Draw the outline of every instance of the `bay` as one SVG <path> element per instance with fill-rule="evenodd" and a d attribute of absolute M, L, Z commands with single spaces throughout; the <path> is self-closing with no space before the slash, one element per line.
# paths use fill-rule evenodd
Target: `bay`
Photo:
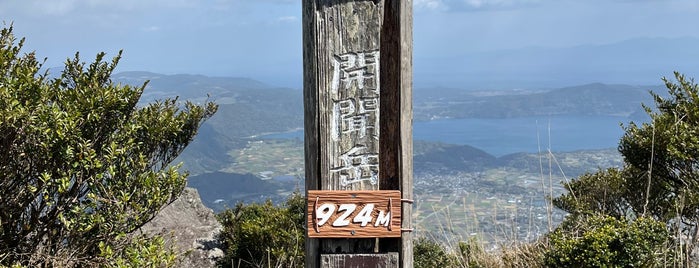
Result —
<path fill-rule="evenodd" d="M 474 118 L 460 119 L 442 119 L 427 121 L 419 121 L 414 123 L 414 139 L 451 144 L 468 145 L 481 149 L 495 156 L 501 156 L 514 153 L 546 151 L 549 147 L 553 151 L 571 151 L 595 149 L 615 148 L 623 133 L 620 123 L 628 124 L 629 118 L 620 116 L 593 116 L 562 115 L 558 116 L 538 116 L 495 119 Z M 267 139 L 303 139 L 303 130 L 273 134 L 262 136 Z"/>

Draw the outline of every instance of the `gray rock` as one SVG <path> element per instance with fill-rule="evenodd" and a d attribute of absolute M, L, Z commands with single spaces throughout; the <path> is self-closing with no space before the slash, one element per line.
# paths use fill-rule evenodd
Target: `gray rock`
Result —
<path fill-rule="evenodd" d="M 216 235 L 220 232 L 221 226 L 212 210 L 204 206 L 196 189 L 186 187 L 182 194 L 179 198 L 159 212 L 159 214 L 150 222 L 141 228 L 142 231 L 148 234 L 158 234 L 163 236 L 166 240 L 167 245 L 174 245 L 176 250 L 180 251 L 181 261 L 177 267 L 216 267 L 216 262 L 219 258 L 223 257 L 224 253 L 216 239 Z"/>

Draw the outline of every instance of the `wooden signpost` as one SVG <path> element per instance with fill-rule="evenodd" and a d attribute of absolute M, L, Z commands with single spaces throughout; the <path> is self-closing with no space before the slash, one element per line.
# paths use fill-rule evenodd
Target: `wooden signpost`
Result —
<path fill-rule="evenodd" d="M 319 191 L 309 190 L 307 196 L 308 203 L 307 216 L 308 238 L 340 238 L 345 237 L 356 238 L 401 237 L 401 191 Z"/>
<path fill-rule="evenodd" d="M 305 152 L 307 203 L 306 267 L 412 267 L 412 109 L 412 0 L 303 0 L 304 88 L 305 124 Z"/>

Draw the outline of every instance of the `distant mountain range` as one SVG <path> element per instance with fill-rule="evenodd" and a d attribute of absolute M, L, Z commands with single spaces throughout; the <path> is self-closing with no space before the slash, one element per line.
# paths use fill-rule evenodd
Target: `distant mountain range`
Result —
<path fill-rule="evenodd" d="M 146 72 L 126 72 L 113 75 L 113 79 L 118 82 L 137 85 L 150 80 L 142 100 L 146 102 L 161 98 L 178 96 L 182 99 L 203 102 L 208 99 L 217 102 L 220 106 L 218 113 L 203 125 L 197 138 L 185 151 L 181 157 L 193 174 L 209 173 L 221 170 L 232 161 L 229 154 L 231 150 L 244 148 L 248 142 L 263 134 L 283 132 L 303 128 L 303 114 L 302 91 L 298 89 L 272 87 L 261 82 L 246 78 L 210 77 L 199 75 L 168 75 Z M 456 88 L 416 88 L 414 96 L 415 120 L 426 120 L 441 118 L 505 118 L 544 115 L 608 115 L 625 116 L 631 119 L 644 118 L 645 114 L 641 107 L 641 103 L 652 104 L 648 90 L 662 91 L 660 86 L 649 86 L 609 85 L 596 83 L 578 86 L 554 89 L 483 91 L 469 91 Z"/>
<path fill-rule="evenodd" d="M 516 153 L 498 157 L 493 156 L 482 150 L 468 145 L 457 145 L 419 141 L 415 141 L 414 146 L 414 170 L 416 174 L 443 174 L 484 172 L 491 169 L 506 168 L 518 170 L 523 173 L 538 174 L 544 169 L 548 172 L 548 167 L 543 167 L 544 163 L 539 161 L 547 162 L 548 152 L 544 151 L 537 153 Z M 621 157 L 615 148 L 591 150 L 568 152 L 556 152 L 554 156 L 566 162 L 559 169 L 569 176 L 576 177 L 597 168 L 603 168 L 621 165 Z M 564 159 L 574 159 L 570 161 Z"/>
<path fill-rule="evenodd" d="M 231 150 L 244 148 L 248 142 L 263 134 L 283 132 L 303 128 L 303 112 L 302 93 L 300 89 L 278 88 L 248 78 L 210 77 L 199 75 L 168 75 L 146 72 L 125 72 L 114 75 L 113 79 L 118 82 L 137 85 L 149 80 L 142 102 L 146 102 L 161 98 L 178 96 L 182 99 L 202 102 L 208 99 L 217 102 L 220 106 L 218 113 L 203 125 L 197 138 L 185 151 L 180 159 L 193 174 L 209 173 L 221 170 L 232 161 L 229 154 Z M 504 118 L 546 115 L 607 115 L 626 116 L 633 120 L 643 120 L 645 116 L 640 104 L 653 102 L 648 90 L 663 92 L 660 86 L 645 86 L 611 85 L 597 83 L 571 87 L 553 89 L 482 91 L 471 91 L 455 88 L 416 88 L 414 95 L 415 120 L 429 120 L 437 118 Z"/>
<path fill-rule="evenodd" d="M 264 142 L 266 134 L 297 130 L 303 127 L 302 90 L 269 86 L 261 82 L 245 78 L 210 77 L 198 75 L 167 75 L 144 72 L 125 72 L 112 76 L 116 82 L 139 85 L 146 80 L 150 81 L 143 96 L 143 102 L 174 96 L 201 103 L 208 99 L 217 102 L 220 106 L 219 112 L 203 124 L 197 137 L 176 161 L 185 163 L 185 168 L 191 172 L 190 186 L 197 187 L 206 205 L 218 209 L 232 206 L 239 201 L 262 200 L 281 196 L 304 184 L 293 180 L 303 175 L 302 150 L 300 141 L 278 144 Z M 589 84 L 581 86 L 551 89 L 484 91 L 468 91 L 456 88 L 416 88 L 414 96 L 415 120 L 426 120 L 441 118 L 504 118 L 539 115 L 620 115 L 632 118 L 642 116 L 640 103 L 652 103 L 648 90 L 659 90 L 661 86 L 649 87 L 621 85 Z M 540 158 L 535 154 L 518 154 L 496 157 L 468 145 L 454 145 L 415 141 L 415 172 L 424 174 L 478 172 L 494 168 L 508 168 L 534 173 L 538 172 Z M 590 170 L 591 166 L 612 165 L 618 162 L 614 150 L 586 152 L 575 152 L 560 157 L 572 157 L 571 163 L 582 163 L 577 166 L 569 165 L 563 168 L 566 173 L 577 174 Z M 290 179 L 262 178 L 261 173 L 281 171 L 295 170 Z M 247 167 L 236 167 L 236 160 L 245 157 Z M 588 159 L 612 159 L 602 164 Z"/>
<path fill-rule="evenodd" d="M 611 85 L 594 83 L 585 85 L 548 90 L 515 90 L 491 92 L 475 91 L 467 91 L 443 88 L 421 89 L 416 89 L 414 102 L 415 118 L 419 120 L 426 120 L 440 118 L 505 118 L 547 115 L 589 115 L 593 116 L 606 115 L 623 116 L 632 119 L 640 119 L 645 118 L 645 113 L 640 103 L 652 104 L 653 100 L 649 92 L 653 91 L 664 95 L 665 90 L 658 86 L 645 86 Z"/>
<path fill-rule="evenodd" d="M 610 44 L 587 45 L 557 48 L 530 47 L 517 49 L 489 51 L 450 56 L 443 58 L 425 58 L 415 55 L 415 71 L 416 83 L 428 86 L 457 86 L 469 89 L 503 89 L 545 87 L 552 88 L 597 82 L 613 84 L 630 84 L 635 85 L 658 84 L 662 76 L 672 76 L 673 71 L 683 72 L 691 76 L 699 76 L 699 38 L 637 38 Z"/>
<path fill-rule="evenodd" d="M 149 81 L 141 101 L 148 102 L 158 99 L 169 98 L 179 96 L 180 99 L 202 103 L 208 100 L 216 102 L 219 106 L 218 112 L 202 126 L 197 137 L 178 160 L 184 161 L 189 169 L 195 174 L 213 172 L 218 170 L 231 161 L 228 152 L 233 149 L 244 147 L 250 137 L 261 134 L 285 131 L 302 127 L 303 123 L 303 105 L 300 90 L 294 89 L 273 87 L 258 81 L 246 78 L 220 77 L 210 77 L 199 75 L 180 74 L 176 75 L 168 75 L 146 72 L 124 72 L 113 75 L 113 80 L 117 82 L 134 85 L 140 85 L 145 81 Z"/>

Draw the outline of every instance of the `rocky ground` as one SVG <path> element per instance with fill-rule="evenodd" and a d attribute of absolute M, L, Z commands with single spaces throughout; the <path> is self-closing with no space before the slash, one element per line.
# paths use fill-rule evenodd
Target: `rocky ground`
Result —
<path fill-rule="evenodd" d="M 204 206 L 196 189 L 190 188 L 186 188 L 180 197 L 175 201 L 166 207 L 150 222 L 142 228 L 142 231 L 151 234 L 159 234 L 163 236 L 170 245 L 174 245 L 183 257 L 178 267 L 216 267 L 216 260 L 224 255 L 215 237 L 221 230 L 221 224 L 216 220 L 215 215 L 212 210 Z"/>

